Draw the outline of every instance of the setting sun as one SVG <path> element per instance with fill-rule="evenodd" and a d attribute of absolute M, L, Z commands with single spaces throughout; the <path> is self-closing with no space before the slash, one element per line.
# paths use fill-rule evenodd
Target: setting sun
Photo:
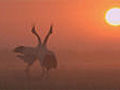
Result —
<path fill-rule="evenodd" d="M 105 16 L 105 19 L 108 24 L 115 26 L 119 26 L 120 24 L 120 8 L 113 8 L 109 10 L 108 10 Z"/>

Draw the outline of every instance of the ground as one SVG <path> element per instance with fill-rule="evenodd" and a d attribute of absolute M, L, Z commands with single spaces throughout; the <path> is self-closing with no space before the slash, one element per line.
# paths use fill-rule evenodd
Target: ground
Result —
<path fill-rule="evenodd" d="M 31 69 L 31 78 L 29 79 L 27 78 L 25 73 L 24 71 L 26 64 L 24 64 L 21 60 L 15 59 L 17 58 L 13 56 L 15 55 L 10 53 L 6 56 L 4 54 L 3 52 L 1 55 L 0 74 L 0 90 L 119 90 L 120 88 L 120 71 L 119 64 L 102 64 L 86 62 L 79 64 L 80 66 L 76 63 L 73 67 L 68 65 L 66 67 L 65 65 L 67 64 L 59 65 L 59 66 L 56 70 L 52 70 L 50 73 L 50 74 L 49 78 L 40 80 L 42 79 L 40 77 L 41 73 L 41 69 L 39 63 L 40 62 L 36 62 Z M 73 63 L 69 64 L 72 65 L 72 64 Z M 75 67 L 76 64 L 76 69 Z M 60 64 L 62 64 L 61 62 Z"/>

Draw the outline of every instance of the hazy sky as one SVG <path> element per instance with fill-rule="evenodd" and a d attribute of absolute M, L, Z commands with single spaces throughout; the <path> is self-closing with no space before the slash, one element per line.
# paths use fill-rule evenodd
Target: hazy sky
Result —
<path fill-rule="evenodd" d="M 42 38 L 43 39 L 48 31 L 49 30 L 49 26 L 52 22 L 54 25 L 54 33 L 50 39 L 49 45 L 50 43 L 51 47 L 59 48 L 63 48 L 79 50 L 84 50 L 105 49 L 120 49 L 120 27 L 113 27 L 105 23 L 104 16 L 107 10 L 111 8 L 116 6 L 120 6 L 120 1 L 116 0 L 0 0 L 0 44 L 1 48 L 5 48 L 7 47 L 12 48 L 17 45 L 36 45 L 36 38 L 31 34 L 30 30 L 33 24 L 37 24 L 38 31 Z"/>

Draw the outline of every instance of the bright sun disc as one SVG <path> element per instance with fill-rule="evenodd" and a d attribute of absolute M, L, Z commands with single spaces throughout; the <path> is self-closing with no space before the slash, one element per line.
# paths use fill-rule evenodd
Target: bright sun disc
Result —
<path fill-rule="evenodd" d="M 113 8 L 109 10 L 108 10 L 105 16 L 106 22 L 111 25 L 115 26 L 119 26 L 120 24 L 120 8 Z"/>

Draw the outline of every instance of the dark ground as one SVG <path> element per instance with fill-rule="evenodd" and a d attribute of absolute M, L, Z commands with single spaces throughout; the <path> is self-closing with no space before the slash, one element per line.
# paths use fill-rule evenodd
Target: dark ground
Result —
<path fill-rule="evenodd" d="M 86 58 L 89 57 L 90 57 L 91 61 L 84 59 L 87 61 L 83 62 L 82 61 L 78 64 L 77 62 L 76 64 L 69 61 L 67 65 L 67 63 L 66 61 L 63 65 L 62 62 L 64 61 L 59 62 L 60 65 L 59 65 L 58 69 L 54 70 L 50 72 L 50 77 L 46 79 L 41 80 L 40 77 L 41 73 L 41 69 L 39 65 L 39 62 L 36 62 L 31 69 L 31 78 L 29 81 L 27 78 L 24 71 L 26 65 L 20 60 L 16 59 L 16 58 L 13 53 L 7 52 L 2 51 L 1 55 L 0 74 L 0 90 L 120 90 L 120 64 L 115 61 L 114 63 L 110 62 L 110 63 L 101 62 L 101 61 L 97 62 L 93 62 L 92 59 L 98 59 L 94 57 L 87 55 Z M 116 56 L 110 57 L 110 59 L 115 59 L 116 57 L 119 61 L 119 57 L 118 55 Z M 68 57 L 64 57 L 63 60 L 66 58 Z M 105 59 L 101 57 L 102 60 Z M 5 55 L 6 52 L 6 57 Z M 82 55 L 81 57 L 83 58 Z M 95 56 L 97 57 L 97 55 Z M 107 59 L 108 59 L 107 57 L 106 58 Z"/>

